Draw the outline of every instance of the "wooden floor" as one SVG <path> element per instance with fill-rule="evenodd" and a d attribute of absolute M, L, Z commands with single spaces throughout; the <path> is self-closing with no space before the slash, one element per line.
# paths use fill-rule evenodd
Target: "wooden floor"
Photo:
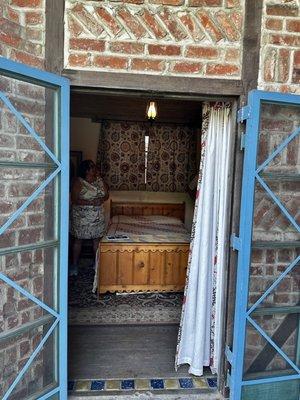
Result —
<path fill-rule="evenodd" d="M 187 366 L 184 366 L 176 373 L 174 369 L 174 361 L 177 339 L 178 325 L 145 325 L 141 326 L 133 325 L 125 326 L 69 326 L 69 379 L 100 379 L 123 378 L 151 378 L 184 376 L 188 377 Z"/>

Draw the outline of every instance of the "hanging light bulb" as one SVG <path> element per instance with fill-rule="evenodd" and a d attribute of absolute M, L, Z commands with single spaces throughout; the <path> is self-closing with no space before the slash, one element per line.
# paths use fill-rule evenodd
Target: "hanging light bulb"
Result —
<path fill-rule="evenodd" d="M 154 101 L 150 101 L 147 106 L 146 115 L 147 113 L 147 118 L 150 120 L 154 120 L 156 118 L 157 114 L 157 106 L 155 102 Z"/>

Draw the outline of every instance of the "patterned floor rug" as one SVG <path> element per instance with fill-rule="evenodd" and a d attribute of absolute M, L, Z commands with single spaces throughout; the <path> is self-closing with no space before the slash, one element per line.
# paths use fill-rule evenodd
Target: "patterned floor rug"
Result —
<path fill-rule="evenodd" d="M 141 293 L 119 294 L 101 294 L 98 299 L 97 294 L 92 293 L 92 288 L 94 275 L 94 271 L 91 262 L 85 260 L 81 262 L 78 276 L 69 278 L 69 325 L 76 325 L 129 324 L 180 323 L 181 308 L 183 297 L 183 293 Z"/>

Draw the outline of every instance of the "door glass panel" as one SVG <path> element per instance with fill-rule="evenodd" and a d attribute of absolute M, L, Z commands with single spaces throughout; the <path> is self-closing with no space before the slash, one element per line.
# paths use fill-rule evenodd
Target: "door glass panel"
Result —
<path fill-rule="evenodd" d="M 57 197 L 57 180 L 55 177 L 41 192 L 38 197 L 33 200 L 8 228 L 4 232 L 1 236 L 0 248 L 12 247 L 16 245 L 26 245 L 39 243 L 45 241 L 57 239 L 57 221 L 58 205 L 55 200 Z M 0 199 L 0 208 L 4 211 L 0 218 L 2 227 L 8 220 L 12 214 L 18 210 L 32 193 L 43 183 L 49 172 L 37 169 L 23 168 L 19 169 L 15 168 L 10 171 L 6 168 L 7 173 L 5 182 L 6 188 L 5 197 Z"/>
<path fill-rule="evenodd" d="M 0 396 L 2 398 L 16 378 L 23 367 L 33 352 L 50 329 L 55 319 L 55 318 L 46 312 L 23 296 L 19 296 L 16 300 L 16 310 L 10 312 L 9 316 L 5 316 L 8 312 L 7 307 L 5 307 L 4 324 L 6 333 L 10 332 L 11 336 L 4 339 L 0 339 L 0 356 L 3 361 L 3 366 L 0 370 Z M 16 332 L 17 328 L 21 328 L 25 324 L 29 325 L 31 322 L 38 326 L 29 327 L 24 331 Z M 32 367 L 37 369 L 41 363 L 41 359 L 37 358 L 33 362 Z M 52 342 L 52 354 L 54 342 L 50 340 L 49 345 L 50 347 Z M 42 318 L 45 323 L 41 325 Z"/>
<path fill-rule="evenodd" d="M 40 153 L 35 156 L 42 158 L 43 153 L 41 146 L 31 138 L 28 130 L 10 108 L 7 101 L 11 104 L 14 109 L 17 110 L 39 137 L 56 156 L 58 151 L 56 142 L 57 116 L 57 105 L 56 98 L 57 94 L 56 90 L 25 82 L 11 78 L 0 77 L 2 86 L 0 81 L 0 90 L 5 98 L 0 98 L 0 107 L 2 111 L 1 120 L 3 121 L 1 125 L 1 133 L 6 136 L 8 133 L 11 138 L 9 145 L 4 147 L 14 153 L 14 160 L 23 158 L 24 162 L 36 157 L 32 154 L 34 149 Z M 18 155 L 16 150 L 22 150 Z"/>
<path fill-rule="evenodd" d="M 57 311 L 57 277 L 58 253 L 57 248 L 52 247 L 50 248 L 41 248 L 10 254 L 0 255 L 0 271 L 7 277 L 15 282 L 21 287 L 48 306 Z"/>
<path fill-rule="evenodd" d="M 48 339 L 42 348 L 38 353 L 23 376 L 14 389 L 9 397 L 9 400 L 14 399 L 16 400 L 23 399 L 21 400 L 32 399 L 32 396 L 37 399 L 44 394 L 56 387 L 58 383 L 56 375 L 56 369 L 57 361 L 55 358 L 55 337 L 56 333 L 54 329 L 54 332 Z M 51 327 L 51 323 L 46 326 L 43 326 L 26 335 L 32 337 L 31 341 L 25 338 L 23 347 L 30 346 L 32 341 L 39 343 Z M 24 360 L 19 363 L 20 370 L 26 361 L 26 357 Z"/>
<path fill-rule="evenodd" d="M 242 389 L 242 400 L 281 400 L 285 399 L 292 400 L 299 400 L 299 390 L 300 380 L 290 380 L 287 382 L 274 382 L 248 386 L 244 386 Z"/>
<path fill-rule="evenodd" d="M 245 353 L 244 364 L 244 380 L 261 379 L 277 376 L 295 374 L 295 371 L 286 361 L 262 335 L 248 322 L 247 324 Z M 256 318 L 262 328 L 266 329 L 267 333 L 272 337 L 272 331 L 277 331 L 274 327 L 272 316 L 263 316 Z"/>

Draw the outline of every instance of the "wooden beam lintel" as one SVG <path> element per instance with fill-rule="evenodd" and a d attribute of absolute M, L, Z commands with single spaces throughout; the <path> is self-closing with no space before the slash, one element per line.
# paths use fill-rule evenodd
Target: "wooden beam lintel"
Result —
<path fill-rule="evenodd" d="M 121 73 L 95 71 L 73 70 L 63 70 L 63 76 L 69 78 L 73 87 L 77 87 L 94 88 L 124 91 L 144 92 L 151 93 L 165 93 L 181 95 L 224 96 L 240 96 L 243 92 L 242 80 L 224 79 L 218 79 L 168 76 L 159 76 L 143 74 Z"/>

